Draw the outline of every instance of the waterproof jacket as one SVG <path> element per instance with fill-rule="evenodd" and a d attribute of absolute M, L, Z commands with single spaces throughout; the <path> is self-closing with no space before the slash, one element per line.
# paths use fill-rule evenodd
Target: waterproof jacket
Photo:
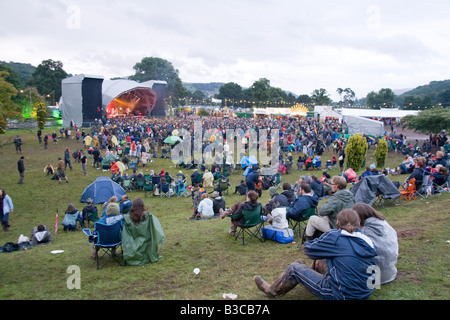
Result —
<path fill-rule="evenodd" d="M 130 265 L 141 265 L 150 262 L 156 262 L 160 257 L 158 251 L 164 242 L 165 240 L 165 235 L 158 219 L 150 213 L 147 212 L 138 224 L 135 224 L 130 218 L 129 214 L 124 215 L 122 234 L 122 244 L 124 260 Z"/>
<path fill-rule="evenodd" d="M 352 208 L 355 203 L 354 196 L 352 192 L 347 189 L 343 189 L 337 191 L 330 197 L 328 199 L 325 203 L 318 208 L 318 215 L 323 216 L 328 216 L 331 228 L 336 230 L 336 222 L 338 213 L 344 209 Z"/>
<path fill-rule="evenodd" d="M 373 290 L 368 284 L 371 280 L 368 278 L 373 276 L 370 267 L 374 266 L 376 253 L 374 245 L 372 241 L 358 230 L 352 233 L 342 230 L 333 229 L 320 237 L 305 243 L 304 248 L 305 254 L 311 259 L 315 260 L 326 259 L 328 269 L 325 274 L 321 284 L 322 288 L 327 288 L 331 290 L 331 294 L 330 299 L 348 300 L 361 299 L 368 299 Z"/>
<path fill-rule="evenodd" d="M 295 193 L 293 189 L 287 189 L 289 190 L 284 190 L 281 194 L 285 196 L 286 196 L 287 200 L 288 198 L 289 205 L 293 203 L 296 199 Z"/>
<path fill-rule="evenodd" d="M 296 220 L 300 218 L 302 212 L 307 209 L 312 208 L 316 208 L 319 202 L 319 198 L 314 194 L 310 194 L 312 195 L 302 195 L 297 198 L 291 205 L 287 211 L 286 217 L 289 219 L 293 219 Z"/>
<path fill-rule="evenodd" d="M 371 217 L 364 221 L 364 225 L 361 229 L 361 232 L 370 238 L 373 242 L 375 246 L 377 255 L 375 258 L 375 263 L 380 269 L 381 276 L 380 279 L 380 283 L 383 284 L 391 281 L 395 279 L 397 274 L 397 270 L 396 265 L 399 253 L 397 232 L 388 224 L 386 220 L 383 220 Z"/>

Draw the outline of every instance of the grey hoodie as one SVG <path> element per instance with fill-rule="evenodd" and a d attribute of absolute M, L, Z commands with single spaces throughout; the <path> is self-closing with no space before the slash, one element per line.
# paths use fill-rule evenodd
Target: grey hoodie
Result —
<path fill-rule="evenodd" d="M 386 220 L 382 220 L 372 217 L 364 220 L 364 225 L 361 229 L 361 232 L 371 239 L 375 245 L 377 255 L 375 258 L 375 263 L 380 269 L 381 276 L 380 279 L 380 283 L 383 284 L 391 281 L 396 278 L 397 272 L 396 264 L 399 253 L 398 240 L 396 231 L 388 224 Z"/>

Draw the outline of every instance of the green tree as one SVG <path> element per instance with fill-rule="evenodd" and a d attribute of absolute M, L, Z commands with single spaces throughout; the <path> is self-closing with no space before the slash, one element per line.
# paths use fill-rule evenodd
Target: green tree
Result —
<path fill-rule="evenodd" d="M 329 95 L 326 89 L 322 88 L 318 89 L 315 89 L 312 93 L 311 97 L 311 101 L 316 105 L 327 105 L 331 104 L 332 100 L 329 97 Z"/>
<path fill-rule="evenodd" d="M 437 134 L 444 130 L 448 130 L 450 127 L 450 108 L 437 107 L 419 112 L 417 115 L 410 115 L 406 116 L 401 119 L 402 127 L 410 129 L 426 134 L 434 133 Z"/>
<path fill-rule="evenodd" d="M 354 105 L 352 104 L 354 104 L 355 96 L 356 96 L 354 92 L 351 88 L 347 88 L 343 90 L 344 96 L 344 104 Z"/>
<path fill-rule="evenodd" d="M 193 103 L 196 104 L 201 104 L 206 97 L 204 93 L 202 91 L 198 90 L 196 90 L 192 95 Z"/>
<path fill-rule="evenodd" d="M 364 162 L 367 153 L 368 145 L 366 139 L 360 134 L 355 134 L 349 138 L 347 146 L 345 151 L 347 155 L 347 163 L 348 167 L 352 168 L 355 172 L 359 170 Z"/>
<path fill-rule="evenodd" d="M 259 105 L 269 100 L 270 96 L 270 82 L 268 79 L 264 78 L 260 78 L 257 82 L 256 80 L 251 87 L 252 100 L 256 101 Z"/>
<path fill-rule="evenodd" d="M 438 103 L 445 107 L 450 107 L 450 90 L 446 90 L 442 92 L 438 95 Z"/>
<path fill-rule="evenodd" d="M 166 91 L 166 98 L 170 104 L 176 106 L 180 105 L 180 101 L 187 95 L 186 91 L 182 84 L 182 82 L 178 75 L 179 71 L 174 68 L 171 62 L 161 58 L 155 57 L 145 57 L 139 62 L 134 65 L 135 74 L 129 78 L 139 82 L 143 82 L 151 80 L 161 80 L 167 82 Z"/>
<path fill-rule="evenodd" d="M 54 61 L 49 59 L 41 62 L 35 70 L 32 75 L 32 79 L 27 83 L 31 86 L 36 87 L 40 95 L 46 96 L 49 95 L 57 101 L 61 98 L 61 81 L 66 78 L 67 78 L 68 74 L 64 71 L 63 67 L 63 63 L 59 61 Z"/>
<path fill-rule="evenodd" d="M 9 77 L 8 72 L 0 71 L 0 133 L 4 134 L 7 126 L 7 119 L 21 118 L 21 108 L 19 105 L 12 101 L 12 98 L 16 96 L 18 92 L 14 85 L 4 80 Z"/>
<path fill-rule="evenodd" d="M 298 102 L 300 104 L 309 104 L 311 103 L 311 99 L 309 95 L 305 94 L 301 95 L 300 94 L 297 98 L 296 102 Z"/>
<path fill-rule="evenodd" d="M 394 107 L 395 103 L 395 95 L 392 89 L 386 88 L 382 88 L 377 93 L 373 91 L 368 94 L 366 98 L 366 105 L 370 107 L 378 107 L 389 108 Z"/>
<path fill-rule="evenodd" d="M 386 159 L 388 152 L 388 148 L 387 143 L 385 139 L 380 139 L 375 150 L 375 154 L 374 152 L 375 157 L 376 165 L 378 168 L 383 168 L 385 164 Z"/>
<path fill-rule="evenodd" d="M 219 92 L 217 96 L 218 99 L 222 99 L 222 105 L 225 105 L 225 100 L 232 100 L 237 101 L 242 100 L 242 87 L 236 83 L 232 82 L 229 82 L 220 87 Z"/>

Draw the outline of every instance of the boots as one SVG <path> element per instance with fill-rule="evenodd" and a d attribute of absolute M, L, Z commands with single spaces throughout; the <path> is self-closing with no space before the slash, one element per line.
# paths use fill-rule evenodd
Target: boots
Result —
<path fill-rule="evenodd" d="M 255 282 L 258 288 L 265 293 L 268 297 L 273 298 L 277 296 L 283 295 L 291 290 L 297 285 L 297 281 L 293 279 L 290 279 L 288 273 L 285 271 L 278 279 L 277 278 L 271 286 L 266 282 L 259 276 L 254 277 Z"/>

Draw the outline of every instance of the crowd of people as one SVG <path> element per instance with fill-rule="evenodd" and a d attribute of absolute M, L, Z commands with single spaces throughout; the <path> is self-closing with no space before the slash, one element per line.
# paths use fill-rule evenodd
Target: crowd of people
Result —
<path fill-rule="evenodd" d="M 375 265 L 381 270 L 377 276 L 381 284 L 394 280 L 397 272 L 395 265 L 398 257 L 398 245 L 395 231 L 387 222 L 385 217 L 368 205 L 355 202 L 354 195 L 348 188 L 348 178 L 342 174 L 331 177 L 325 169 L 320 176 L 306 174 L 293 184 L 286 182 L 278 184 L 277 176 L 290 173 L 294 159 L 293 154 L 298 156 L 297 169 L 314 168 L 314 164 L 324 152 L 333 152 L 331 166 L 339 165 L 342 172 L 347 141 L 343 136 L 342 123 L 335 119 L 328 119 L 323 124 L 311 119 L 281 118 L 212 118 L 201 119 L 194 116 L 170 121 L 163 119 L 127 118 L 112 119 L 92 127 L 89 133 L 75 126 L 61 131 L 61 137 L 51 136 L 55 144 L 60 139 L 69 138 L 73 129 L 76 138 L 83 146 L 72 153 L 69 148 L 65 149 L 64 156 L 58 159 L 56 171 L 50 163 L 43 169 L 47 176 L 51 175 L 52 179 L 69 182 L 65 170 L 73 170 L 72 159 L 81 164 L 84 176 L 88 174 L 87 158 L 91 156 L 94 168 L 108 170 L 111 174 L 111 179 L 119 183 L 129 178 L 135 181 L 143 178 L 143 173 L 136 170 L 140 165 L 144 169 L 161 150 L 161 157 L 167 157 L 174 145 L 165 145 L 164 140 L 176 130 L 186 129 L 193 136 L 196 121 L 201 121 L 203 138 L 201 148 L 204 152 L 220 135 L 226 143 L 228 129 L 242 129 L 244 133 L 234 138 L 241 139 L 245 148 L 250 148 L 251 140 L 245 134 L 246 130 L 253 129 L 259 134 L 261 128 L 279 128 L 279 164 L 275 174 L 265 175 L 258 164 L 247 165 L 245 178 L 235 188 L 234 192 L 245 196 L 245 200 L 226 204 L 223 194 L 231 185 L 228 178 L 237 167 L 232 151 L 225 148 L 217 153 L 219 157 L 211 166 L 204 160 L 200 163 L 178 163 L 177 175 L 171 175 L 165 169 L 156 174 L 152 169 L 149 176 L 158 178 L 157 189 L 162 190 L 165 185 L 172 185 L 177 193 L 181 183 L 186 187 L 187 177 L 182 171 L 192 170 L 191 179 L 192 214 L 188 220 L 230 217 L 230 235 L 235 235 L 238 227 L 246 223 L 243 211 L 253 211 L 261 206 L 261 215 L 271 224 L 300 219 L 309 208 L 317 212 L 309 218 L 305 229 L 306 241 L 303 247 L 306 256 L 314 261 L 313 265 L 307 266 L 300 260 L 294 262 L 270 285 L 259 276 L 254 278 L 257 287 L 270 297 L 285 294 L 300 283 L 318 297 L 324 299 L 367 299 L 374 289 L 366 284 L 374 277 L 368 270 Z M 164 234 L 157 218 L 147 211 L 142 200 L 138 197 L 132 201 L 125 195 L 120 201 L 115 196 L 102 206 L 103 212 L 98 216 L 90 198 L 82 210 L 77 210 L 71 202 L 68 206 L 62 223 L 64 230 L 71 231 L 86 227 L 89 221 L 111 224 L 120 221 L 123 225 L 127 262 L 137 264 L 158 261 L 158 249 L 164 241 Z M 406 160 L 394 171 L 388 171 L 380 174 L 410 174 L 405 183 L 414 177 L 419 184 L 425 168 L 429 167 L 434 178 L 443 186 L 448 180 L 448 141 L 439 135 L 434 140 L 440 149 L 435 156 L 430 153 L 431 149 L 413 147 L 414 155 L 406 154 Z M 137 236 L 140 223 L 156 230 L 157 247 L 134 246 L 130 244 Z M 3 230 L 9 229 L 8 216 L 13 210 L 12 202 L 4 190 L 0 188 L 0 214 Z M 389 148 L 395 151 L 405 149 L 406 141 L 392 136 L 386 136 Z M 20 175 L 19 183 L 23 183 L 25 169 L 22 155 L 17 165 Z M 261 203 L 262 190 L 267 190 L 271 198 L 265 203 Z M 378 173 L 375 168 L 368 168 L 359 178 Z M 133 168 L 133 174 L 128 178 L 127 168 Z M 44 135 L 44 145 L 47 149 L 48 135 Z M 266 141 L 272 140 L 269 129 Z M 145 259 L 137 258 L 149 251 Z M 22 152 L 21 148 L 16 145 L 17 154 Z M 42 144 L 41 133 L 37 137 Z M 324 202 L 319 206 L 320 200 L 325 198 Z"/>

